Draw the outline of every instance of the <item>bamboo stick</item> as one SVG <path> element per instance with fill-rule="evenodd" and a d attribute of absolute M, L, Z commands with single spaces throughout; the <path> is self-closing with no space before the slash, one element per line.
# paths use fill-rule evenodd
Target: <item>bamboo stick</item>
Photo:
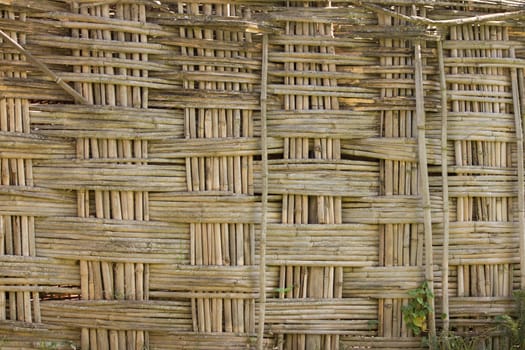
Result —
<path fill-rule="evenodd" d="M 443 241 L 442 264 L 442 298 L 443 330 L 446 333 L 449 329 L 449 322 L 450 318 L 449 311 L 449 255 L 448 251 L 449 247 L 449 213 L 448 178 L 448 153 L 447 149 L 448 141 L 448 111 L 447 96 L 446 75 L 444 62 L 443 45 L 443 41 L 438 41 L 438 52 L 441 92 L 441 156 L 443 199 Z"/>
<path fill-rule="evenodd" d="M 258 349 L 262 350 L 264 345 L 263 342 L 264 336 L 265 316 L 266 294 L 265 290 L 266 282 L 266 244 L 268 192 L 268 161 L 267 138 L 266 109 L 266 85 L 268 54 L 268 35 L 263 36 L 262 68 L 261 77 L 262 75 L 261 86 L 261 136 L 262 158 L 262 208 L 261 229 L 259 245 L 259 264 L 260 268 L 259 273 L 260 278 L 259 283 L 260 292 L 259 309 L 259 323 L 257 344 Z"/>
<path fill-rule="evenodd" d="M 520 238 L 520 266 L 525 266 L 525 216 L 525 198 L 524 169 L 523 140 L 522 113 L 521 109 L 523 105 L 519 94 L 520 88 L 518 78 L 518 70 L 513 68 L 511 71 L 513 98 L 513 104 L 515 119 L 515 124 L 517 143 L 518 190 L 518 215 Z M 521 271 L 520 282 L 521 288 L 525 288 L 525 272 Z M 511 48 L 510 53 L 511 57 L 514 57 L 515 53 Z"/>
<path fill-rule="evenodd" d="M 425 119 L 424 100 L 422 83 L 423 79 L 422 70 L 423 63 L 421 57 L 421 43 L 416 43 L 415 48 L 415 77 L 416 113 L 418 133 L 419 165 L 420 163 L 420 189 L 422 196 L 424 213 L 425 217 L 424 223 L 425 229 L 425 277 L 431 291 L 434 289 L 433 282 L 434 278 L 433 274 L 432 241 L 431 212 L 430 194 L 428 188 L 428 176 L 426 152 Z M 432 311 L 428 317 L 430 339 L 434 338 L 436 333 L 434 313 Z M 430 301 L 432 310 L 434 310 L 434 300 L 433 297 Z"/>

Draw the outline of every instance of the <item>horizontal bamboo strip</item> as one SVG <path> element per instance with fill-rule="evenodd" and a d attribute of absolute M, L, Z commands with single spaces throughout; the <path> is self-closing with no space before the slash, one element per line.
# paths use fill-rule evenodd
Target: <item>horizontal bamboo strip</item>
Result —
<path fill-rule="evenodd" d="M 341 153 L 344 155 L 389 160 L 396 160 L 416 163 L 417 154 L 416 139 L 412 138 L 406 138 L 398 137 L 394 138 L 384 137 L 374 137 L 368 138 L 349 140 L 341 139 Z M 431 139 L 427 139 L 427 155 L 429 164 L 441 164 L 441 153 L 439 143 Z M 450 157 L 453 158 L 453 151 L 451 148 L 448 152 Z"/>
<path fill-rule="evenodd" d="M 80 274 L 78 264 L 73 261 L 62 260 L 37 257 L 19 256 L 2 256 L 0 259 L 0 273 L 3 277 L 0 280 L 0 290 L 7 290 L 12 291 L 13 287 L 28 285 L 35 285 L 33 286 L 28 286 L 27 290 L 49 291 L 67 293 L 77 291 L 80 284 Z M 66 287 L 58 287 L 62 285 Z"/>
<path fill-rule="evenodd" d="M 389 26 L 377 25 L 360 25 L 358 26 L 349 26 L 344 28 L 345 34 L 355 36 L 361 36 L 369 38 L 382 39 L 398 39 L 401 35 L 404 39 L 413 40 L 427 40 L 434 41 L 440 39 L 440 33 L 433 28 L 421 25 L 403 26 L 395 26 L 387 25 Z"/>
<path fill-rule="evenodd" d="M 51 48 L 86 50 L 95 52 L 102 51 L 106 51 L 118 53 L 134 54 L 169 54 L 169 49 L 162 45 L 153 43 L 151 43 L 111 40 L 103 40 L 80 38 L 65 37 L 53 35 L 32 35 L 28 41 L 28 45 L 37 45 Z"/>
<path fill-rule="evenodd" d="M 258 74 L 242 72 L 234 72 L 222 71 L 214 72 L 186 71 L 181 72 L 165 73 L 163 75 L 168 78 L 175 80 L 188 80 L 196 82 L 229 82 L 234 81 L 238 83 L 249 84 L 256 84 L 260 78 Z"/>
<path fill-rule="evenodd" d="M 38 58 L 41 62 L 49 65 L 53 64 L 63 66 L 74 66 L 85 65 L 97 68 L 114 69 L 121 68 L 146 70 L 151 73 L 163 72 L 167 72 L 175 68 L 175 64 L 170 62 L 170 64 L 156 61 L 140 61 L 126 58 L 106 57 L 101 61 L 99 57 L 79 56 L 63 56 L 43 55 L 44 54 L 38 56 Z"/>
<path fill-rule="evenodd" d="M 501 315 L 510 315 L 515 309 L 514 299 L 511 297 L 450 297 L 450 314 L 452 318 L 467 317 L 485 317 Z"/>
<path fill-rule="evenodd" d="M 414 83 L 413 79 L 407 78 L 393 78 L 389 79 L 368 79 L 360 84 L 363 86 L 369 88 L 386 88 L 386 89 L 395 87 L 401 89 L 409 89 L 413 88 Z M 424 89 L 428 91 L 438 90 L 439 86 L 435 81 L 429 80 L 423 81 Z M 406 98 L 402 97 L 401 100 L 406 100 Z"/>
<path fill-rule="evenodd" d="M 122 300 L 116 301 L 112 300 L 98 301 L 87 300 L 79 301 L 41 301 L 42 322 L 54 325 L 75 327 L 119 330 L 132 330 L 185 332 L 192 331 L 190 301 L 142 301 Z"/>
<path fill-rule="evenodd" d="M 269 61 L 275 63 L 308 63 L 329 64 L 348 65 L 354 69 L 350 71 L 358 71 L 360 66 L 363 70 L 362 74 L 370 65 L 376 64 L 376 58 L 372 56 L 360 55 L 349 55 L 305 52 L 297 53 L 286 53 L 276 52 L 269 55 Z M 315 37 L 305 37 L 305 44 L 315 44 Z M 290 40 L 289 44 L 294 44 L 293 39 L 295 36 L 288 39 Z M 280 40 L 284 43 L 286 43 L 286 37 L 282 37 Z M 284 70 L 285 73 L 290 71 L 288 70 Z M 299 42 L 302 38 L 297 38 Z"/>
<path fill-rule="evenodd" d="M 193 194 L 172 192 L 174 193 L 154 193 L 150 194 L 150 216 L 152 220 L 159 220 L 168 222 L 191 223 L 259 223 L 260 219 L 260 203 L 258 197 L 241 195 L 213 195 L 213 193 L 203 192 Z"/>
<path fill-rule="evenodd" d="M 454 57 L 452 58 L 446 58 L 445 63 L 447 67 L 477 67 L 500 68 L 525 68 L 525 60 L 512 58 L 486 57 Z"/>
<path fill-rule="evenodd" d="M 49 188 L 64 189 L 119 190 L 130 191 L 182 191 L 186 189 L 186 178 L 184 167 L 180 166 L 160 165 L 144 165 L 96 163 L 85 161 L 48 161 L 35 163 L 33 168 L 34 174 L 34 180 L 36 185 Z"/>
<path fill-rule="evenodd" d="M 185 350 L 190 348 L 196 350 L 220 350 L 224 349 L 239 350 L 244 350 L 252 347 L 256 341 L 256 335 L 220 333 L 167 333 L 169 334 L 153 331 L 149 333 L 150 346 L 155 349 L 176 350 Z M 265 341 L 266 345 L 265 349 L 271 349 L 271 345 L 270 341 Z"/>
<path fill-rule="evenodd" d="M 424 268 L 419 266 L 410 267 L 406 266 L 384 267 L 375 266 L 373 267 L 364 267 L 345 269 L 343 276 L 343 297 L 362 297 L 364 296 L 376 298 L 407 298 L 409 291 L 415 289 L 421 284 L 424 279 Z"/>
<path fill-rule="evenodd" d="M 155 23 L 158 24 L 169 27 L 175 26 L 177 27 L 181 26 L 198 27 L 204 27 L 215 30 L 235 31 L 260 34 L 265 33 L 277 32 L 279 28 L 270 22 L 261 20 L 260 16 L 251 21 L 239 18 L 240 17 L 231 17 L 208 15 L 209 16 L 199 15 L 164 13 L 160 13 L 155 19 Z"/>
<path fill-rule="evenodd" d="M 341 153 L 344 155 L 364 157 L 380 159 L 396 160 L 412 162 L 416 162 L 417 154 L 416 140 L 413 138 L 397 138 L 373 137 L 347 141 L 342 139 L 341 146 Z"/>
<path fill-rule="evenodd" d="M 268 112 L 268 135 L 276 137 L 325 137 L 347 139 L 358 139 L 376 136 L 376 129 L 379 124 L 378 115 L 368 112 L 360 112 L 345 110 L 336 110 L 332 111 L 320 110 L 309 110 L 307 111 L 272 111 Z"/>
<path fill-rule="evenodd" d="M 266 253 L 268 265 L 295 265 L 318 266 L 322 265 L 339 266 L 371 266 L 378 264 L 378 252 L 377 247 L 379 239 L 372 225 L 325 224 L 319 225 L 312 224 L 296 225 L 280 225 L 268 224 L 267 249 Z"/>
<path fill-rule="evenodd" d="M 41 216 L 74 216 L 76 213 L 76 197 L 72 192 L 54 190 L 43 188 L 16 186 L 0 186 L 0 212 L 4 215 Z"/>
<path fill-rule="evenodd" d="M 504 75 L 473 74 L 447 74 L 446 79 L 447 83 L 454 83 L 459 84 L 484 86 L 491 85 L 505 87 L 510 87 L 511 82 L 508 76 Z"/>
<path fill-rule="evenodd" d="M 357 201 L 348 200 L 343 201 L 342 210 L 343 221 L 370 224 L 385 224 L 408 223 L 423 223 L 423 212 L 420 206 L 421 197 L 419 196 L 394 195 L 396 196 L 382 196 L 361 198 Z"/>
<path fill-rule="evenodd" d="M 448 168 L 450 173 L 458 174 L 459 175 L 463 174 L 474 175 L 491 175 L 512 176 L 516 176 L 517 172 L 515 168 L 510 167 L 506 167 L 486 166 L 465 165 L 463 166 L 449 166 Z"/>
<path fill-rule="evenodd" d="M 170 90 L 177 87 L 177 85 L 172 83 L 170 80 L 157 78 L 126 75 L 104 74 L 98 74 L 92 73 L 88 75 L 80 73 L 60 73 L 60 78 L 66 82 L 86 83 L 103 84 L 109 84 L 119 86 L 137 87 L 157 89 L 166 90 Z"/>
<path fill-rule="evenodd" d="M 207 292 L 228 292 L 232 294 L 239 294 L 248 293 L 255 295 L 258 291 L 258 278 L 256 266 L 206 266 L 200 265 L 194 266 L 190 266 L 166 264 L 157 264 L 150 267 L 150 283 L 151 293 L 155 293 L 156 290 L 169 291 L 181 291 L 192 292 L 197 297 L 198 293 Z"/>
<path fill-rule="evenodd" d="M 0 4 L 4 6 L 8 6 L 12 9 L 16 9 L 28 11 L 63 11 L 69 8 L 69 4 L 63 2 L 63 1 L 56 0 L 41 2 L 43 1 L 25 0 L 2 0 Z"/>
<path fill-rule="evenodd" d="M 268 93 L 273 94 L 280 95 L 303 96 L 331 97 L 352 98 L 358 98 L 362 100 L 369 99 L 369 103 L 373 102 L 372 98 L 376 95 L 368 89 L 359 87 L 347 87 L 343 86 L 337 87 L 310 85 L 286 85 L 268 84 Z M 372 87 L 372 84 L 368 81 L 366 85 Z"/>
<path fill-rule="evenodd" d="M 154 36 L 168 35 L 172 32 L 163 29 L 161 25 L 149 22 L 142 22 L 113 18 L 80 14 L 76 13 L 55 11 L 55 12 L 42 13 L 31 16 L 44 19 L 38 23 L 45 23 L 57 26 L 61 28 L 80 29 L 105 30 L 111 30 L 124 32 L 132 34 L 138 34 Z M 59 20 L 57 21 L 47 21 L 50 19 Z"/>
<path fill-rule="evenodd" d="M 240 42 L 232 41 L 224 41 L 193 38 L 165 37 L 155 40 L 163 45 L 158 45 L 161 47 L 178 46 L 186 48 L 195 48 L 207 50 L 211 50 L 230 51 L 256 54 L 260 53 L 261 48 L 261 44 L 257 42 L 248 42 L 244 41 Z"/>
<path fill-rule="evenodd" d="M 517 194 L 517 181 L 516 176 L 500 175 L 502 176 L 494 175 L 458 175 L 448 177 L 449 187 L 449 197 L 515 197 Z M 434 177 L 430 179 L 430 187 L 438 187 L 441 180 L 440 177 Z"/>
<path fill-rule="evenodd" d="M 463 125 L 458 128 L 450 128 L 448 133 L 449 141 L 473 141 L 496 142 L 515 142 L 515 132 L 514 134 L 508 130 L 501 130 L 495 131 L 487 128 L 477 127 L 473 124 L 469 124 L 468 122 L 462 122 Z M 434 121 L 427 121 L 427 128 L 430 130 L 436 130 L 435 127 L 438 124 Z M 474 126 L 471 132 L 467 133 L 462 133 L 462 127 L 466 127 Z M 454 148 L 447 150 L 450 154 L 453 150 L 454 152 Z"/>
<path fill-rule="evenodd" d="M 30 113 L 32 122 L 38 125 L 37 133 L 69 137 L 93 137 L 97 138 L 106 137 L 131 138 L 162 138 L 170 136 L 183 137 L 183 129 L 182 116 L 172 110 L 144 109 L 108 106 L 54 105 L 38 105 L 31 108 Z"/>
<path fill-rule="evenodd" d="M 510 264 L 519 263 L 519 241 L 510 243 L 499 244 L 500 246 L 494 243 L 486 244 L 481 243 L 479 244 L 453 244 L 452 236 L 449 251 L 449 263 L 452 265 L 464 265 L 487 264 Z"/>
<path fill-rule="evenodd" d="M 467 327 L 467 329 L 475 329 L 477 328 L 483 330 L 481 331 L 487 330 L 487 335 L 497 336 L 501 336 L 501 333 L 497 334 L 493 331 L 491 331 L 491 328 L 494 327 L 494 318 L 470 318 L 466 317 L 464 318 L 450 318 L 450 326 L 454 328 L 459 327 Z"/>
<path fill-rule="evenodd" d="M 188 229 L 185 225 L 176 225 L 157 222 L 117 220 L 85 218 L 42 218 L 36 220 L 36 246 L 40 256 L 54 257 L 64 259 L 78 259 L 104 261 L 113 261 L 147 263 L 185 263 L 189 262 L 188 252 L 190 243 Z"/>
<path fill-rule="evenodd" d="M 12 19 L 6 18 L 2 18 L 0 21 L 0 26 L 4 32 L 16 32 L 22 34 L 26 34 L 33 33 L 37 31 L 47 31 L 50 27 L 45 24 L 44 23 L 40 26 L 32 20 L 19 21 L 14 18 Z"/>
<path fill-rule="evenodd" d="M 165 139 L 149 143 L 149 153 L 160 158 L 206 157 L 233 156 L 241 156 L 256 155 L 261 153 L 260 146 L 260 140 L 256 138 L 226 137 L 228 138 L 212 138 L 190 139 Z M 273 139 L 276 144 L 275 148 L 282 145 L 282 141 L 279 143 L 277 139 Z"/>
<path fill-rule="evenodd" d="M 239 110 L 260 110 L 258 95 L 247 92 L 227 92 L 205 91 L 176 89 L 172 89 L 168 92 L 163 92 L 156 94 L 152 94 L 151 99 L 151 105 L 158 108 L 205 108 L 216 109 Z"/>
<path fill-rule="evenodd" d="M 294 161 L 290 160 L 278 161 L 269 161 L 269 192 L 273 194 L 294 194 L 317 195 L 352 196 L 356 197 L 367 196 L 372 196 L 378 194 L 378 171 L 377 164 L 373 162 L 361 161 L 353 161 L 343 160 L 339 161 L 301 160 Z M 330 182 L 325 181 L 329 178 Z"/>
<path fill-rule="evenodd" d="M 422 346 L 422 339 L 419 337 L 389 338 L 390 337 L 362 337 L 346 336 L 342 336 L 340 340 L 340 345 L 345 346 L 351 349 L 357 349 L 357 350 L 370 348 L 375 349 L 394 349 L 398 348 L 407 349 L 413 349 L 422 350 L 427 348 Z"/>
<path fill-rule="evenodd" d="M 225 68 L 250 69 L 254 70 L 261 69 L 261 64 L 260 60 L 252 58 L 242 57 L 232 57 L 224 58 L 226 57 L 208 56 L 210 57 L 202 56 L 178 56 L 176 61 L 170 62 L 168 67 L 174 68 L 175 67 L 179 67 L 182 65 L 201 65 L 209 67 L 219 68 Z M 163 58 L 167 60 L 169 57 Z"/>
<path fill-rule="evenodd" d="M 65 326 L 58 326 L 40 323 L 32 323 L 20 321 L 3 320 L 0 323 L 0 336 L 3 340 L 2 345 L 2 349 L 11 349 L 11 345 L 16 349 L 15 345 L 10 342 L 22 341 L 30 343 L 31 342 L 39 344 L 43 344 L 47 341 L 58 344 L 62 342 L 65 345 L 72 341 L 73 345 L 79 341 L 79 335 L 78 330 Z"/>
<path fill-rule="evenodd" d="M 504 233 L 501 232 L 497 233 L 492 232 L 459 234 L 451 230 L 450 245 L 459 247 L 455 248 L 459 251 L 464 251 L 466 254 L 469 250 L 476 249 L 482 250 L 486 248 L 495 250 L 503 248 L 512 248 L 517 249 L 519 246 L 519 239 L 517 231 Z M 495 253 L 494 250 L 486 253 Z"/>
<path fill-rule="evenodd" d="M 450 234 L 470 236 L 468 235 L 479 234 L 492 236 L 496 236 L 502 234 L 506 235 L 509 234 L 516 234 L 519 227 L 518 222 L 492 221 L 464 221 L 460 222 L 450 222 Z"/>
<path fill-rule="evenodd" d="M 5 98 L 16 98 L 38 100 L 63 101 L 70 101 L 73 99 L 55 83 L 49 80 L 37 79 L 30 79 L 28 78 L 24 79 L 8 78 L 2 77 L 0 80 L 0 97 Z"/>
<path fill-rule="evenodd" d="M 266 321 L 271 332 L 276 333 L 326 334 L 362 334 L 370 331 L 371 329 L 369 321 L 377 319 L 377 306 L 376 302 L 368 299 L 358 298 L 346 298 L 348 299 L 313 300 L 304 299 L 289 301 L 273 299 L 268 299 L 266 307 Z M 304 317 L 308 314 L 308 318 Z"/>
<path fill-rule="evenodd" d="M 449 118 L 448 139 L 453 140 L 502 141 L 510 142 L 514 140 L 515 136 L 513 116 L 509 114 L 497 113 L 465 112 L 449 112 Z"/>
<path fill-rule="evenodd" d="M 297 8 L 289 7 L 273 8 L 268 14 L 268 20 L 273 21 L 290 21 L 299 22 L 337 24 L 358 25 L 373 24 L 375 19 L 373 14 L 365 10 L 355 7 L 337 7 L 305 7 L 298 11 Z"/>
<path fill-rule="evenodd" d="M 445 40 L 443 43 L 443 49 L 457 49 L 461 50 L 476 49 L 499 49 L 503 50 L 513 48 L 517 49 L 520 48 L 524 48 L 525 44 L 521 41 L 503 40 L 482 40 L 484 41 L 476 40 Z"/>
<path fill-rule="evenodd" d="M 29 134 L 10 132 L 0 132 L 0 158 L 36 159 L 70 158 L 74 157 L 75 151 L 75 147 L 73 143 L 60 139 L 55 139 Z"/>

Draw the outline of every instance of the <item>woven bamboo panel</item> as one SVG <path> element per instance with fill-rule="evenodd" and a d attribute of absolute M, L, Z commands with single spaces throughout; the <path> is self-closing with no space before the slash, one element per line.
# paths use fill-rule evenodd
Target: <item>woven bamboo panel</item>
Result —
<path fill-rule="evenodd" d="M 525 107 L 525 32 L 523 28 L 525 1 L 282 0 L 105 0 L 0 0 L 0 349 L 276 349 L 280 350 L 421 349 L 423 337 L 412 332 L 402 317 L 410 292 L 426 281 L 435 294 L 428 323 L 429 336 L 445 331 L 483 335 L 483 349 L 510 349 L 510 339 L 493 327 L 498 316 L 515 314 L 512 293 L 525 288 L 525 197 L 522 114 Z"/>

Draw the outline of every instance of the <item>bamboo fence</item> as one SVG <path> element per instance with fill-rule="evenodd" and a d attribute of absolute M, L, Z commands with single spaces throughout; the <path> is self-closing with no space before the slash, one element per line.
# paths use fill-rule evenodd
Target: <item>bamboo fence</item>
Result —
<path fill-rule="evenodd" d="M 515 315 L 512 292 L 525 289 L 525 197 L 522 113 L 525 108 L 525 0 L 310 0 L 0 0 L 0 349 L 169 349 L 276 349 L 280 350 L 423 349 L 422 336 L 413 334 L 403 318 L 402 308 L 409 303 L 409 293 L 426 281 L 434 295 L 427 333 L 484 334 L 482 349 L 510 349 L 510 339 L 494 328 L 496 316 Z"/>

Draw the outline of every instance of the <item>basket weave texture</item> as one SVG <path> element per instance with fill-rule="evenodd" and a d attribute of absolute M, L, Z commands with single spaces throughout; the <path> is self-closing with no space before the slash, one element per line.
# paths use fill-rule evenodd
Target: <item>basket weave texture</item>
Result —
<path fill-rule="evenodd" d="M 203 349 L 278 349 L 283 350 L 422 349 L 422 336 L 412 333 L 401 312 L 409 302 L 409 293 L 426 281 L 435 296 L 427 324 L 430 335 L 447 328 L 460 333 L 483 334 L 484 349 L 510 349 L 510 339 L 493 328 L 496 316 L 515 314 L 512 292 L 525 288 L 524 158 L 522 120 L 525 108 L 525 0 L 416 0 L 334 0 L 330 1 L 222 0 L 0 0 L 0 349 Z"/>

